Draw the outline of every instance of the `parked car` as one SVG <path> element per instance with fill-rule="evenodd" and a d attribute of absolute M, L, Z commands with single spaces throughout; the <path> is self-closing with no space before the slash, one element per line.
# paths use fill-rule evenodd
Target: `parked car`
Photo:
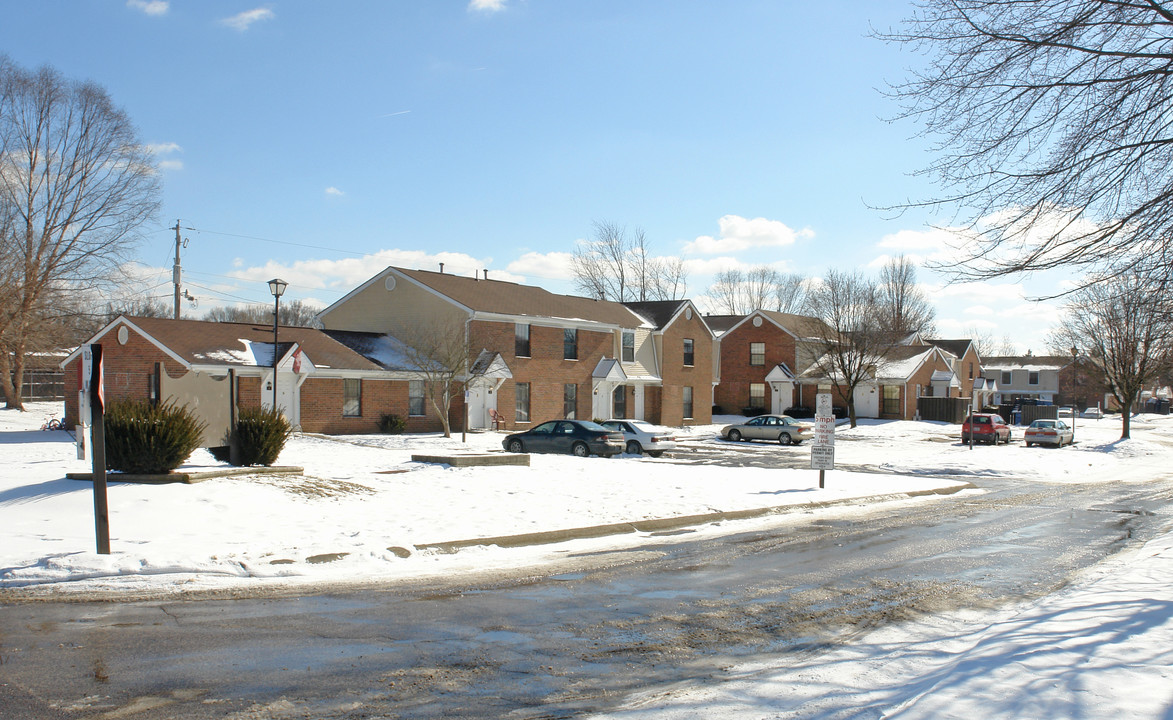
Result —
<path fill-rule="evenodd" d="M 644 452 L 653 457 L 659 457 L 666 451 L 674 450 L 676 446 L 676 439 L 671 429 L 656 426 L 642 420 L 611 419 L 600 423 L 603 427 L 623 433 L 625 438 L 625 451 L 630 454 L 640 454 Z"/>
<path fill-rule="evenodd" d="M 813 429 L 811 425 L 802 423 L 789 416 L 772 414 L 754 417 L 743 423 L 726 426 L 721 430 L 721 437 L 732 441 L 749 440 L 765 440 L 776 441 L 784 445 L 797 445 L 813 436 Z"/>
<path fill-rule="evenodd" d="M 1061 420 L 1040 419 L 1035 421 L 1024 431 L 1024 439 L 1027 447 L 1037 444 L 1046 444 L 1061 447 L 1065 444 L 1073 444 L 1074 430 L 1067 423 Z"/>
<path fill-rule="evenodd" d="M 1099 419 L 1103 417 L 1104 414 L 1100 407 L 1089 407 L 1082 412 L 1081 416 L 1085 418 Z"/>
<path fill-rule="evenodd" d="M 1009 443 L 1012 438 L 1012 430 L 999 414 L 992 413 L 976 413 L 971 416 L 967 417 L 962 426 L 961 438 L 963 443 L 969 443 L 972 429 L 973 442 L 984 442 L 992 444 Z"/>
<path fill-rule="evenodd" d="M 548 453 L 568 452 L 580 457 L 586 457 L 592 454 L 608 457 L 624 452 L 626 441 L 622 433 L 610 430 L 594 422 L 564 419 L 544 422 L 524 432 L 509 434 L 501 441 L 506 451 L 518 453 L 523 452 Z"/>

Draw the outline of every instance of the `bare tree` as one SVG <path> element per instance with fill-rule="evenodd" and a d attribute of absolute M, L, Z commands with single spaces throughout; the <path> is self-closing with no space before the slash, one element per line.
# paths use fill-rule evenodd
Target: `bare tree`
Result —
<path fill-rule="evenodd" d="M 204 315 L 203 320 L 218 322 L 256 323 L 272 324 L 273 309 L 271 305 L 257 304 L 250 304 L 241 306 L 222 306 L 209 309 Z M 300 300 L 292 300 L 279 304 L 279 321 L 281 325 L 296 327 L 310 327 L 319 310 L 305 304 Z M 172 317 L 171 310 L 164 317 Z"/>
<path fill-rule="evenodd" d="M 894 340 L 907 336 L 915 332 L 931 337 L 934 333 L 935 309 L 917 284 L 916 265 L 902 255 L 890 259 L 881 269 L 879 284 L 880 303 L 883 329 Z"/>
<path fill-rule="evenodd" d="M 854 392 L 860 384 L 875 376 L 876 370 L 885 360 L 885 350 L 891 346 L 883 329 L 879 290 L 873 281 L 857 273 L 851 274 L 831 269 L 820 282 L 809 290 L 807 296 L 807 309 L 809 314 L 822 320 L 825 325 L 820 356 L 814 365 L 839 390 L 840 398 L 848 408 L 851 427 L 858 426 Z"/>
<path fill-rule="evenodd" d="M 399 336 L 405 358 L 413 370 L 419 373 L 424 382 L 425 392 L 433 408 L 439 416 L 445 437 L 452 437 L 449 416 L 452 400 L 463 390 L 469 379 L 471 351 L 464 322 L 457 320 L 414 325 Z"/>
<path fill-rule="evenodd" d="M 650 256 L 645 233 L 640 227 L 629 237 L 625 227 L 611 221 L 595 221 L 594 226 L 594 240 L 579 244 L 572 258 L 572 268 L 577 289 L 588 296 L 620 302 L 682 299 L 686 291 L 687 276 L 683 262 L 677 258 L 667 259 Z"/>
<path fill-rule="evenodd" d="M 980 357 L 1011 356 L 1016 355 L 1016 348 L 1012 340 L 1008 335 L 1004 335 L 1000 340 L 995 338 L 993 332 L 987 329 L 972 326 L 962 331 L 961 337 L 973 340 L 977 353 Z"/>
<path fill-rule="evenodd" d="M 733 269 L 718 272 L 707 293 L 716 306 L 715 311 L 723 314 L 744 315 L 759 309 L 795 313 L 801 310 L 804 299 L 805 278 L 796 274 L 784 274 L 775 269 L 763 264 L 745 270 Z"/>
<path fill-rule="evenodd" d="M 1089 357 L 1101 365 L 1111 391 L 1122 410 L 1122 439 L 1130 438 L 1130 415 L 1143 390 L 1169 368 L 1173 353 L 1173 317 L 1167 296 L 1169 291 L 1168 282 L 1136 275 L 1120 276 L 1117 284 L 1092 283 L 1070 298 L 1063 319 L 1050 340 L 1052 346 L 1077 348 L 1084 357 Z"/>
<path fill-rule="evenodd" d="M 131 251 L 140 229 L 157 210 L 160 185 L 151 154 L 141 143 L 130 120 L 97 84 L 68 81 L 48 66 L 29 73 L 0 56 L 0 216 L 8 216 L 1 253 L 10 264 L 0 303 L 0 382 L 8 407 L 22 408 L 20 396 L 26 354 L 52 300 L 79 288 L 92 288 L 105 282 L 111 269 Z"/>
<path fill-rule="evenodd" d="M 941 196 L 916 204 L 956 209 L 973 240 L 967 262 L 955 268 L 959 276 L 973 279 L 1066 266 L 1102 269 L 1122 257 L 1153 259 L 1165 275 L 1171 274 L 1168 241 L 1173 233 L 1173 107 L 1173 9 L 1156 0 L 922 0 L 901 32 L 880 33 L 879 37 L 909 46 L 928 55 L 928 67 L 891 91 L 905 108 L 901 116 L 922 121 L 927 135 L 938 141 L 939 158 L 922 171 L 947 189 Z"/>

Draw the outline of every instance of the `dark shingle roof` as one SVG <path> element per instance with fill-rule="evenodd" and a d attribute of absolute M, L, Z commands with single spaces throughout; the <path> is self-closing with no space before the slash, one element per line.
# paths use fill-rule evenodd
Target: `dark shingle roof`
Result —
<path fill-rule="evenodd" d="M 623 303 L 626 307 L 647 320 L 658 329 L 663 329 L 683 306 L 687 304 L 688 300 L 672 300 L 670 301 L 649 301 L 629 302 Z"/>
<path fill-rule="evenodd" d="M 132 317 L 126 319 L 189 364 L 228 366 L 250 364 L 243 359 L 247 346 L 245 342 L 272 347 L 273 326 L 250 323 L 226 323 L 181 319 Z M 284 356 L 295 341 L 300 346 L 304 354 L 315 366 L 341 369 L 380 370 L 380 366 L 322 331 L 303 327 L 279 327 L 279 352 Z"/>
<path fill-rule="evenodd" d="M 629 328 L 637 327 L 642 324 L 641 319 L 620 303 L 552 293 L 542 288 L 497 280 L 472 278 L 439 272 L 395 268 L 393 269 L 474 311 L 513 315 L 589 321 Z"/>

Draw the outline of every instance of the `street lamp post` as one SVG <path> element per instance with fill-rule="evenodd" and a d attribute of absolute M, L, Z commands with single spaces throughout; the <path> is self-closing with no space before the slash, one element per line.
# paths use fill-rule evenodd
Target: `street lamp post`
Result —
<path fill-rule="evenodd" d="M 278 355 L 278 331 L 279 301 L 287 286 L 287 282 L 276 277 L 268 282 L 270 290 L 275 299 L 273 332 L 274 342 L 272 367 L 273 371 L 273 386 L 272 405 L 275 412 L 278 407 L 277 377 Z"/>

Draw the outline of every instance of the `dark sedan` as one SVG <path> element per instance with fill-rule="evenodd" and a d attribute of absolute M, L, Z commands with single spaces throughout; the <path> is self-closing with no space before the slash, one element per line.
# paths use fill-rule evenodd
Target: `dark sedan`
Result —
<path fill-rule="evenodd" d="M 607 458 L 625 451 L 625 438 L 622 433 L 611 430 L 591 421 L 571 420 L 556 420 L 540 424 L 524 432 L 507 435 L 502 442 L 504 448 L 510 452 L 561 453 L 568 452 L 580 457 L 586 457 L 594 453 Z"/>

